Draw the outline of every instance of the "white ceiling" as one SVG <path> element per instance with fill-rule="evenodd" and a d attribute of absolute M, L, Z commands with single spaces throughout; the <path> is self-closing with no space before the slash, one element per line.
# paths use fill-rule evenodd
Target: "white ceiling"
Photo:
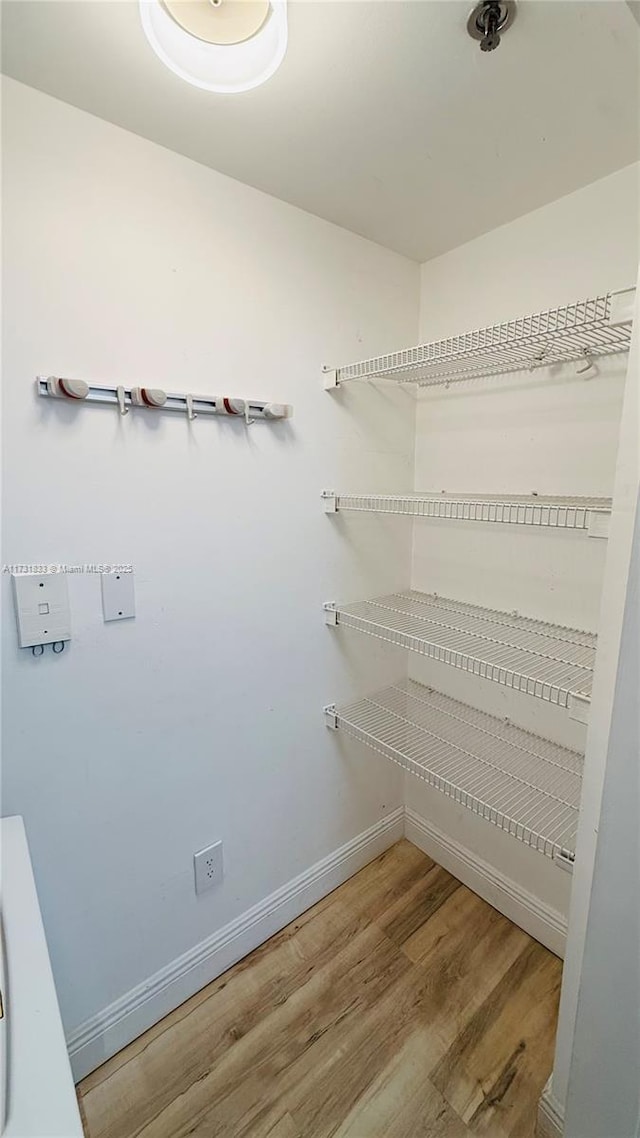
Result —
<path fill-rule="evenodd" d="M 639 33 L 629 7 L 620 0 L 520 0 L 517 18 L 497 52 L 484 55 L 464 30 L 470 4 L 456 0 L 319 0 L 289 0 L 289 50 L 280 71 L 260 89 L 233 96 L 215 95 L 189 86 L 163 66 L 146 43 L 134 0 L 3 0 L 3 70 L 19 80 L 420 261 L 432 257 L 634 161 L 639 156 Z"/>

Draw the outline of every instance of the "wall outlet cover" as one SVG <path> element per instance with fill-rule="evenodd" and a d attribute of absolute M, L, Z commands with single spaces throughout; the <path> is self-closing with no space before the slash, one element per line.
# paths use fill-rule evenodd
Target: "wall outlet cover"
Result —
<path fill-rule="evenodd" d="M 133 618 L 135 614 L 135 603 L 134 576 L 133 572 L 106 572 L 101 575 L 103 613 L 105 622 Z"/>
<path fill-rule="evenodd" d="M 223 844 L 221 840 L 194 854 L 195 894 L 201 894 L 221 883 L 223 876 Z"/>

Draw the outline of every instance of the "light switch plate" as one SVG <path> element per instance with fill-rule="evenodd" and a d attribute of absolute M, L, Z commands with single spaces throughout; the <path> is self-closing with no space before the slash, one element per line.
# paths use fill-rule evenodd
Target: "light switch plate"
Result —
<path fill-rule="evenodd" d="M 133 572 L 111 572 L 101 574 L 102 599 L 104 622 L 131 618 L 135 616 L 135 605 L 134 576 Z"/>
<path fill-rule="evenodd" d="M 18 641 L 21 648 L 32 647 L 38 645 L 71 640 L 70 614 L 67 579 L 65 574 L 46 573 L 41 575 L 37 574 L 17 574 L 12 577 L 18 630 Z"/>

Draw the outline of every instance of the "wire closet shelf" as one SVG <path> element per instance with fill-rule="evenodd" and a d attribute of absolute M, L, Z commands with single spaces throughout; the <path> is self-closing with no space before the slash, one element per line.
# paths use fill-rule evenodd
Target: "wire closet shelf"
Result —
<path fill-rule="evenodd" d="M 342 606 L 331 601 L 325 604 L 325 621 L 331 625 L 339 625 L 364 633 L 567 709 L 572 718 L 586 722 L 589 704 L 597 638 L 595 634 L 412 590 Z"/>
<path fill-rule="evenodd" d="M 630 345 L 632 322 L 632 303 L 636 290 L 632 288 L 609 293 L 441 340 L 435 341 L 332 369 L 325 367 L 325 388 L 330 389 L 347 382 L 382 378 L 402 383 L 431 386 L 582 361 L 581 371 L 589 371 L 594 360 L 600 357 L 627 351 Z"/>
<path fill-rule="evenodd" d="M 387 494 L 343 494 L 328 490 L 322 492 L 325 511 L 331 513 L 343 511 L 370 512 L 468 522 L 484 522 L 585 531 L 594 536 L 603 536 L 606 532 L 612 503 L 610 498 L 530 495 L 509 495 L 436 493 L 395 495 Z"/>
<path fill-rule="evenodd" d="M 332 704 L 325 708 L 326 724 L 350 735 L 509 834 L 569 868 L 574 861 L 583 759 L 582 755 L 530 733 L 415 682 L 409 680 L 339 709 Z"/>

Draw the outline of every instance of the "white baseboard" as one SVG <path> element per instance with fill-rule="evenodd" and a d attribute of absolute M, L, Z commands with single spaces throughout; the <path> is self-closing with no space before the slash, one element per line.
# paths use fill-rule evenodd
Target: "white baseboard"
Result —
<path fill-rule="evenodd" d="M 405 837 L 495 908 L 560 957 L 564 957 L 567 928 L 566 917 L 543 902 L 440 830 L 407 806 L 405 813 Z"/>
<path fill-rule="evenodd" d="M 564 1130 L 564 1114 L 561 1103 L 554 1096 L 551 1089 L 551 1080 L 548 1080 L 538 1105 L 536 1132 L 536 1138 L 562 1138 Z"/>
<path fill-rule="evenodd" d="M 564 956 L 567 919 L 407 807 L 399 808 L 207 938 L 72 1031 L 67 1040 L 74 1078 L 78 1081 L 310 907 L 404 836 L 484 899 L 559 956 Z M 540 1111 L 546 1120 L 554 1117 L 548 1096 L 542 1096 Z M 553 1129 L 548 1136 L 556 1138 Z"/>
<path fill-rule="evenodd" d="M 67 1040 L 74 1078 L 78 1081 L 298 916 L 404 836 L 404 807 L 399 807 L 386 817 L 317 863 L 187 952 L 71 1032 Z"/>

